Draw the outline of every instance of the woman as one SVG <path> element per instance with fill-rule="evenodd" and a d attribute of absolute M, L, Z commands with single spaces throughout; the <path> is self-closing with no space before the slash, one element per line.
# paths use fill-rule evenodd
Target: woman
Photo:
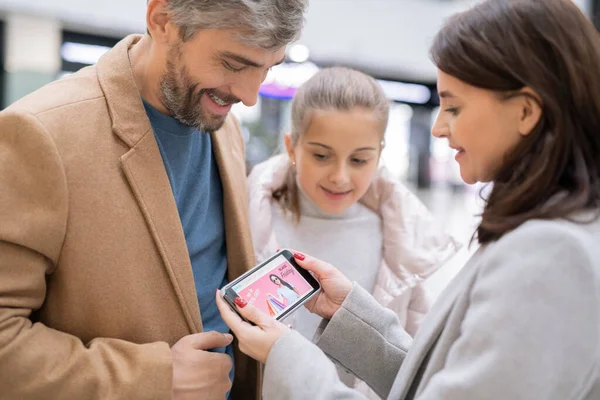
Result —
<path fill-rule="evenodd" d="M 278 296 L 273 296 L 271 293 L 270 295 L 279 301 L 286 306 L 296 301 L 299 297 L 298 290 L 293 287 L 293 286 L 277 276 L 278 275 L 271 274 L 270 277 L 271 282 L 277 286 L 277 292 Z"/>
<path fill-rule="evenodd" d="M 391 313 L 377 304 L 363 289 L 347 280 L 337 269 L 300 254 L 296 257 L 301 266 L 315 273 L 324 290 L 307 304 L 308 309 L 326 319 L 316 347 L 292 330 L 242 303 L 239 311 L 258 326 L 249 326 L 220 301 L 220 312 L 239 340 L 240 349 L 265 364 L 264 399 L 353 399 L 361 396 L 340 384 L 330 357 L 367 382 L 380 396 L 392 399 L 530 399 L 571 400 L 600 399 L 600 222 L 598 218 L 600 195 L 600 39 L 594 27 L 570 0 L 487 0 L 449 20 L 435 38 L 430 54 L 437 67 L 441 110 L 433 128 L 433 136 L 447 139 L 456 153 L 463 181 L 494 183 L 476 233 L 481 247 L 439 298 L 412 341 Z M 289 354 L 295 354 L 294 362 L 289 364 Z"/>

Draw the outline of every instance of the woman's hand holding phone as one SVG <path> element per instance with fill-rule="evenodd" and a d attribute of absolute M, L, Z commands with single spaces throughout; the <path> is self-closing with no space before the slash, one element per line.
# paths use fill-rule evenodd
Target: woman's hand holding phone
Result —
<path fill-rule="evenodd" d="M 247 302 L 240 297 L 235 299 L 235 303 L 238 313 L 247 320 L 255 324 L 254 326 L 244 320 L 232 310 L 222 297 L 218 290 L 216 296 L 217 305 L 223 319 L 238 339 L 240 350 L 244 353 L 262 363 L 266 363 L 269 352 L 276 341 L 291 329 Z M 338 270 L 329 264 L 317 259 L 294 252 L 294 258 L 301 267 L 313 273 L 321 285 L 321 291 L 311 298 L 305 305 L 310 311 L 324 318 L 330 319 L 340 307 L 352 288 L 352 282 L 348 279 Z"/>
<path fill-rule="evenodd" d="M 216 298 L 217 305 L 223 319 L 233 332 L 239 343 L 239 348 L 243 353 L 264 364 L 271 349 L 275 342 L 282 336 L 290 330 L 290 328 L 247 302 L 240 297 L 236 299 L 235 303 L 239 314 L 249 321 L 255 324 L 254 326 L 243 320 L 239 315 L 234 312 L 221 296 L 220 291 L 217 291 Z"/>
<path fill-rule="evenodd" d="M 305 303 L 305 306 L 309 311 L 330 320 L 346 298 L 353 286 L 352 282 L 337 269 L 328 263 L 300 253 L 294 252 L 296 262 L 303 268 L 313 273 L 321 285 L 321 291 Z"/>

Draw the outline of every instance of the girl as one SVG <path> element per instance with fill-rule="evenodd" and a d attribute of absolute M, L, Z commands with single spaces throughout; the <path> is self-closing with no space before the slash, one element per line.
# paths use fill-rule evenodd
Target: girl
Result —
<path fill-rule="evenodd" d="M 250 224 L 257 261 L 264 261 L 281 247 L 297 248 L 340 266 L 345 274 L 373 294 L 378 301 L 395 312 L 408 332 L 414 335 L 429 304 L 420 282 L 433 273 L 458 250 L 457 242 L 441 230 L 426 209 L 416 197 L 379 165 L 388 117 L 389 102 L 376 80 L 360 72 L 344 68 L 327 68 L 317 73 L 299 89 L 292 103 L 292 132 L 285 137 L 286 154 L 275 157 L 255 167 L 249 177 Z M 321 318 L 302 309 L 287 321 L 308 339 L 314 336 Z M 343 380 L 350 385 L 355 378 L 348 375 Z"/>

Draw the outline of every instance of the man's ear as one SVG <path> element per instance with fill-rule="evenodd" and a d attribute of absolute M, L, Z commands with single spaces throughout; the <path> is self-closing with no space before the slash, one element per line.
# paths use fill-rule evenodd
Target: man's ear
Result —
<path fill-rule="evenodd" d="M 149 0 L 148 2 L 146 14 L 146 23 L 148 32 L 153 39 L 160 42 L 168 42 L 174 26 L 170 22 L 170 17 L 166 9 L 167 4 L 166 0 Z"/>

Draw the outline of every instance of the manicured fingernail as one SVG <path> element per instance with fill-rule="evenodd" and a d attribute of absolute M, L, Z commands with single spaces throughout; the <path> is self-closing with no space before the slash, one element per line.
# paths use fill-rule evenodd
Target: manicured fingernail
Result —
<path fill-rule="evenodd" d="M 244 308 L 247 304 L 247 303 L 243 298 L 237 297 L 236 297 L 234 301 L 236 305 L 240 308 Z"/>
<path fill-rule="evenodd" d="M 225 336 L 227 340 L 231 341 L 233 340 L 233 336 L 230 334 L 228 333 L 223 335 Z"/>
<path fill-rule="evenodd" d="M 304 255 L 301 253 L 295 252 L 294 255 L 295 258 L 301 261 L 305 260 L 305 255 Z"/>

